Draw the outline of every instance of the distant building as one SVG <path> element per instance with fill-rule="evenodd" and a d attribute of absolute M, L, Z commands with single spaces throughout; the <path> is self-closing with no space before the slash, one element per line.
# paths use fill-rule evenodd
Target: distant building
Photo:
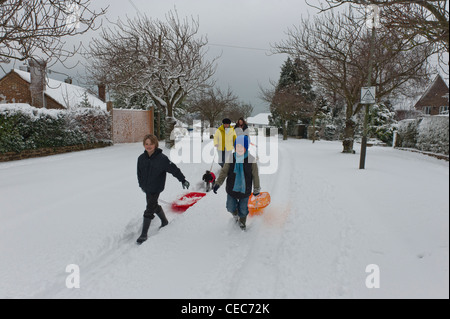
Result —
<path fill-rule="evenodd" d="M 248 117 L 246 121 L 249 128 L 250 134 L 253 135 L 257 134 L 258 130 L 259 129 L 263 129 L 264 135 L 268 136 L 272 134 L 270 129 L 275 127 L 269 125 L 269 117 L 272 113 L 260 113 L 255 116 L 251 117 Z"/>
<path fill-rule="evenodd" d="M 45 77 L 45 68 L 38 69 L 35 73 L 32 68 L 30 72 L 14 69 L 0 79 L 0 103 L 26 103 L 38 108 L 57 109 L 66 109 L 78 107 L 83 102 L 87 102 L 93 107 L 106 110 L 105 95 L 105 86 L 99 86 L 99 94 L 104 95 L 99 97 L 92 94 L 86 89 L 72 84 L 70 79 L 65 82 L 50 79 Z"/>
<path fill-rule="evenodd" d="M 421 114 L 432 115 L 447 114 L 449 109 L 449 88 L 445 82 L 440 75 L 437 75 L 435 79 L 415 105 L 414 107 L 417 111 L 421 111 L 423 113 Z"/>
<path fill-rule="evenodd" d="M 272 114 L 270 113 L 261 113 L 253 117 L 248 117 L 246 122 L 249 127 L 257 129 L 258 128 L 264 128 L 269 127 L 269 116 Z"/>

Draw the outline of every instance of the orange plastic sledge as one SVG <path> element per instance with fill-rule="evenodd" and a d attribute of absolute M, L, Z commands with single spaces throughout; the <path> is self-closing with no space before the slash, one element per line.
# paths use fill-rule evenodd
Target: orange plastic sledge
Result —
<path fill-rule="evenodd" d="M 181 213 L 185 212 L 188 208 L 194 205 L 199 200 L 206 195 L 206 193 L 196 192 L 191 192 L 184 195 L 172 203 L 172 209 L 176 212 Z"/>
<path fill-rule="evenodd" d="M 252 216 L 256 215 L 260 215 L 263 213 L 263 209 L 269 205 L 271 200 L 270 194 L 267 192 L 261 192 L 259 196 L 255 197 L 252 192 L 252 194 L 249 199 L 248 203 L 249 215 Z"/>

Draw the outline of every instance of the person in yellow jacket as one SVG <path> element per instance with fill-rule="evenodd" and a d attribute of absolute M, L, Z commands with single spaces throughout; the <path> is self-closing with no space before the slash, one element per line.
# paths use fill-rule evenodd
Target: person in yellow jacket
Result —
<path fill-rule="evenodd" d="M 221 120 L 223 124 L 217 129 L 214 135 L 214 144 L 217 149 L 218 155 L 219 155 L 218 160 L 220 166 L 223 167 L 226 159 L 231 158 L 231 155 L 234 149 L 234 143 L 236 139 L 236 133 L 233 127 L 231 127 L 231 120 L 227 118 Z"/>

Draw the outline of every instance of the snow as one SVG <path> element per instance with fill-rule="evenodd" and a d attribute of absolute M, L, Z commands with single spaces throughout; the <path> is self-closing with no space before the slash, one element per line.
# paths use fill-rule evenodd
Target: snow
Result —
<path fill-rule="evenodd" d="M 106 103 L 101 100 L 97 97 L 89 93 L 87 89 L 74 85 L 48 78 L 45 93 L 59 103 L 67 108 L 68 106 L 72 107 L 76 107 L 83 99 L 85 94 L 87 94 L 87 99 L 90 104 L 94 107 L 99 108 L 103 110 L 107 109 Z M 31 73 L 20 70 L 14 69 L 15 74 L 16 73 L 23 79 L 29 83 L 31 83 L 30 74 Z"/>
<path fill-rule="evenodd" d="M 269 125 L 269 121 L 268 116 L 272 114 L 270 113 L 260 113 L 253 117 L 249 117 L 246 122 L 250 125 Z"/>
<path fill-rule="evenodd" d="M 53 118 L 53 119 L 57 119 L 60 114 L 61 114 L 61 110 L 55 109 L 48 109 L 32 107 L 32 106 L 26 103 L 5 103 L 7 104 L 0 103 L 0 114 L 23 114 L 30 118 L 38 118 L 43 115 L 44 116 L 49 116 Z"/>
<path fill-rule="evenodd" d="M 144 149 L 141 143 L 115 145 L 107 148 L 63 154 L 48 157 L 0 163 L 0 298 L 270 298 L 449 298 L 449 163 L 419 154 L 383 147 L 372 147 L 367 150 L 366 170 L 358 170 L 359 156 L 341 153 L 342 142 L 297 140 L 279 141 L 278 152 L 278 168 L 275 174 L 260 174 L 262 191 L 269 191 L 272 201 L 262 215 L 249 218 L 246 233 L 236 228 L 225 208 L 226 194 L 224 185 L 215 195 L 212 191 L 181 215 L 170 210 L 171 202 L 186 192 L 178 181 L 170 175 L 159 200 L 171 224 L 158 231 L 160 220 L 156 217 L 151 223 L 148 241 L 139 247 L 135 242 L 140 233 L 146 195 L 138 188 L 135 162 Z M 202 191 L 201 178 L 210 163 L 178 163 L 191 185 L 190 191 Z M 377 273 L 371 269 L 379 269 L 379 288 L 368 288 L 365 283 Z M 70 279 L 79 274 L 79 288 L 70 288 Z M 213 170 L 218 176 L 220 167 L 215 163 Z M 208 139 L 201 147 L 211 147 Z M 165 154 L 170 153 L 161 142 Z"/>

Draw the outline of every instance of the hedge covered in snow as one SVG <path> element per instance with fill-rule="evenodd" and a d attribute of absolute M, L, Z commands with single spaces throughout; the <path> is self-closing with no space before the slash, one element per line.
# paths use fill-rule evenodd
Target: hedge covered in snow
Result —
<path fill-rule="evenodd" d="M 449 155 L 449 115 L 438 115 L 436 116 L 431 116 L 415 119 L 411 119 L 400 121 L 398 127 L 398 134 L 395 147 L 414 148 L 423 151 Z"/>
<path fill-rule="evenodd" d="M 91 108 L 80 108 L 68 111 L 64 110 L 41 109 L 33 107 L 27 104 L 0 104 L 0 153 L 13 152 L 19 152 L 23 150 L 36 149 L 48 147 L 58 147 L 92 143 L 102 143 L 111 144 L 111 119 L 110 115 L 107 111 Z"/>

